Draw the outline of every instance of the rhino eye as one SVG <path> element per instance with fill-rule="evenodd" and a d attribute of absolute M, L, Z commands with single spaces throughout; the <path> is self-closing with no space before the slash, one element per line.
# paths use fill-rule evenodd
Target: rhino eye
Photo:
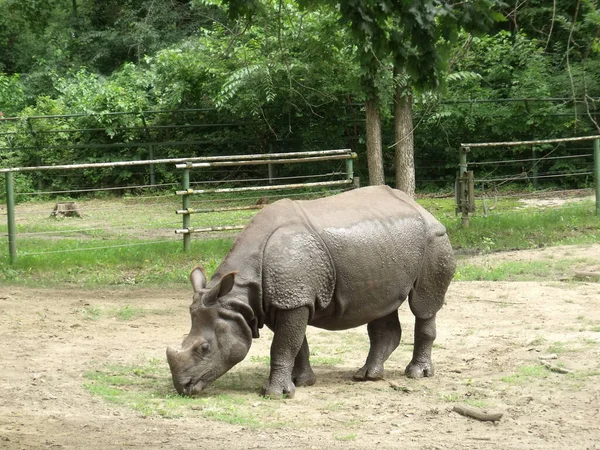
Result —
<path fill-rule="evenodd" d="M 199 349 L 200 353 L 205 354 L 209 352 L 210 350 L 210 345 L 208 342 L 204 342 L 200 347 Z"/>

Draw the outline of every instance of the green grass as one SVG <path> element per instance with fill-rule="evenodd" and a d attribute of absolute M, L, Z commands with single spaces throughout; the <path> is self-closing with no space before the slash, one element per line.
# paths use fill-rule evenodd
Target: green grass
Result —
<path fill-rule="evenodd" d="M 334 438 L 335 440 L 342 441 L 352 441 L 356 439 L 357 438 L 357 434 L 355 433 L 349 433 L 347 434 L 339 435 L 335 435 Z"/>
<path fill-rule="evenodd" d="M 553 343 L 547 348 L 547 352 L 550 353 L 560 354 L 570 352 L 574 350 L 568 346 L 567 344 L 563 342 L 558 341 Z"/>
<path fill-rule="evenodd" d="M 555 279 L 576 266 L 585 264 L 589 260 L 582 258 L 555 260 L 549 259 L 529 261 L 505 261 L 496 263 L 470 264 L 461 264 L 460 261 L 454 279 L 458 281 L 529 281 Z"/>
<path fill-rule="evenodd" d="M 189 254 L 183 253 L 181 240 L 174 238 L 173 229 L 181 227 L 180 218 L 173 213 L 181 206 L 173 198 L 165 197 L 155 201 L 135 198 L 92 200 L 81 200 L 83 218 L 79 219 L 55 219 L 47 218 L 54 202 L 29 203 L 18 206 L 25 209 L 18 217 L 17 245 L 19 256 L 15 264 L 11 265 L 8 260 L 6 239 L 0 239 L 0 283 L 16 285 L 46 286 L 73 285 L 82 287 L 144 285 L 151 286 L 187 283 L 190 268 L 201 264 L 210 275 L 221 262 L 233 243 L 233 236 L 220 239 L 192 239 L 192 248 Z M 450 198 L 436 199 L 425 198 L 418 200 L 446 225 L 453 247 L 460 253 L 492 252 L 510 249 L 524 249 L 563 244 L 600 242 L 600 225 L 592 202 L 582 202 L 562 208 L 545 208 L 515 209 L 519 205 L 516 199 L 501 200 L 491 217 L 472 216 L 469 229 L 462 228 L 460 221 L 454 214 L 454 200 Z M 566 261 L 535 261 L 515 263 L 506 262 L 493 266 L 461 265 L 456 280 L 509 280 L 540 279 L 547 273 L 556 273 L 579 261 L 574 258 Z M 245 223 L 257 211 L 236 211 L 227 213 L 195 214 L 192 218 L 192 226 L 196 227 L 221 224 Z M 0 234 L 6 233 L 6 223 L 0 223 Z M 23 233 L 47 233 L 28 235 Z"/>
<path fill-rule="evenodd" d="M 343 364 L 344 362 L 343 358 L 336 356 L 331 357 L 323 356 L 318 356 L 311 354 L 310 358 L 310 362 L 311 366 L 334 366 Z M 270 356 L 250 356 L 250 361 L 257 363 L 266 365 L 270 365 Z"/>
<path fill-rule="evenodd" d="M 209 390 L 209 395 L 191 398 L 178 396 L 172 385 L 171 375 L 165 362 L 157 359 L 151 359 L 135 365 L 108 364 L 84 373 L 84 388 L 93 395 L 97 396 L 110 403 L 134 410 L 144 417 L 159 416 L 166 418 L 191 417 L 200 416 L 209 419 L 252 428 L 276 428 L 286 424 L 274 415 L 275 406 L 279 404 L 265 399 L 260 402 L 260 408 L 256 407 L 257 398 L 258 378 L 262 381 L 265 374 L 228 373 L 219 379 Z"/>
<path fill-rule="evenodd" d="M 501 378 L 501 382 L 502 381 L 508 384 L 517 385 L 522 385 L 530 382 L 534 380 L 544 379 L 548 377 L 551 373 L 549 369 L 542 365 L 525 365 L 518 368 L 516 373 Z"/>
<path fill-rule="evenodd" d="M 103 318 L 115 318 L 120 321 L 130 321 L 149 315 L 169 315 L 173 313 L 173 309 L 147 309 L 129 305 L 125 305 L 119 308 L 104 308 L 97 306 L 90 305 L 76 310 L 76 312 L 83 316 L 85 319 L 94 321 Z"/>
<path fill-rule="evenodd" d="M 177 241 L 142 245 L 134 247 L 111 248 L 94 251 L 70 251 L 80 248 L 102 247 L 106 242 L 64 240 L 59 242 L 32 240 L 23 242 L 20 248 L 24 253 L 33 248 L 36 252 L 53 251 L 68 251 L 65 253 L 50 253 L 19 257 L 13 266 L 0 258 L 0 281 L 4 283 L 38 286 L 42 285 L 49 286 L 69 284 L 88 287 L 101 286 L 136 285 L 164 285 L 186 283 L 192 268 L 198 265 L 203 266 L 210 275 L 216 269 L 232 245 L 232 239 L 213 239 L 204 241 L 193 240 L 190 254 L 183 253 L 182 243 Z M 111 240 L 109 245 L 130 244 L 131 240 Z"/>

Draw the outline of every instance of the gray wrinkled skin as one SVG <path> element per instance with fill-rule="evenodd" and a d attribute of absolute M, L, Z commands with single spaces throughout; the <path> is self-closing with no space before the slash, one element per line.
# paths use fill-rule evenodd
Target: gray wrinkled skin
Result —
<path fill-rule="evenodd" d="M 281 200 L 267 207 L 254 217 L 238 237 L 229 253 L 208 283 L 199 267 L 190 274 L 195 297 L 190 308 L 192 323 L 191 330 L 180 348 L 169 347 L 166 351 L 175 387 L 180 394 L 195 395 L 245 357 L 260 328 L 266 325 L 275 332 L 271 348 L 271 372 L 261 391 L 264 395 L 293 397 L 296 386 L 312 385 L 317 380 L 309 364 L 309 350 L 305 335 L 307 325 L 332 330 L 342 330 L 366 324 L 371 346 L 365 365 L 354 374 L 354 380 L 377 380 L 384 377 L 383 365 L 400 342 L 401 329 L 397 310 L 407 297 L 415 319 L 414 352 L 406 371 L 407 376 L 415 378 L 432 376 L 431 348 L 436 335 L 435 319 L 455 270 L 455 261 L 445 228 L 430 214 L 403 193 L 385 186 L 358 189 L 323 199 L 304 201 Z"/>

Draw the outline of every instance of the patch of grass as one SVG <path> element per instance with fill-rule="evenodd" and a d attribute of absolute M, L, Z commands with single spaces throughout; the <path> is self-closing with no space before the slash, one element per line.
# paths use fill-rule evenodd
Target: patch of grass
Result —
<path fill-rule="evenodd" d="M 355 433 L 348 433 L 350 434 L 336 435 L 335 434 L 334 439 L 340 441 L 352 441 L 356 439 L 357 438 L 357 434 Z"/>
<path fill-rule="evenodd" d="M 491 407 L 488 401 L 484 399 L 466 398 L 468 399 L 463 400 L 463 403 L 467 404 L 476 408 L 478 408 L 483 409 Z"/>
<path fill-rule="evenodd" d="M 542 336 L 536 336 L 532 341 L 528 343 L 528 346 L 538 346 L 543 344 L 547 342 L 546 338 L 545 338 Z"/>
<path fill-rule="evenodd" d="M 595 215 L 594 203 L 589 201 L 579 203 L 559 208 L 546 208 L 540 209 L 532 208 L 515 210 L 514 205 L 498 208 L 491 217 L 472 216 L 469 228 L 465 229 L 453 214 L 445 215 L 436 215 L 447 227 L 452 244 L 455 249 L 476 249 L 480 251 L 494 251 L 535 248 L 539 246 L 592 243 L 598 242 L 600 235 L 600 226 Z"/>
<path fill-rule="evenodd" d="M 0 256 L 0 281 L 7 284 L 41 286 L 72 285 L 84 287 L 113 286 L 187 284 L 190 270 L 200 264 L 210 276 L 218 266 L 231 247 L 233 239 L 193 240 L 190 253 L 184 253 L 181 242 L 177 241 L 153 243 L 146 240 L 133 238 L 104 240 L 88 239 L 83 240 L 65 239 L 57 241 L 30 238 L 21 240 L 19 248 L 20 255 L 14 264 L 9 264 L 7 257 Z M 82 248 L 97 248 L 97 251 L 77 251 Z M 121 245 L 126 247 L 106 248 L 108 241 L 111 247 Z M 39 254 L 26 256 L 26 252 L 34 252 Z M 44 253 L 48 251 L 65 253 Z"/>
<path fill-rule="evenodd" d="M 455 403 L 453 402 L 458 402 L 463 400 L 463 395 L 460 394 L 455 392 L 455 393 L 442 394 L 441 398 L 444 402 Z"/>
<path fill-rule="evenodd" d="M 311 356 L 310 361 L 311 365 L 316 366 L 334 366 L 343 364 L 344 360 L 338 356 L 326 357 L 328 356 Z"/>
<path fill-rule="evenodd" d="M 267 427 L 279 427 L 285 424 L 273 417 L 274 408 L 268 401 L 260 401 L 260 408 L 256 407 L 257 391 L 259 384 L 256 376 L 238 373 L 227 373 L 208 389 L 210 395 L 191 398 L 177 395 L 172 385 L 171 375 L 165 362 L 157 359 L 152 359 L 139 365 L 123 365 L 115 364 L 105 365 L 95 370 L 84 373 L 84 386 L 87 391 L 111 403 L 132 409 L 144 416 L 161 416 L 167 418 L 194 416 L 200 415 L 208 419 L 254 428 Z M 262 380 L 264 373 L 257 376 Z M 275 401 L 272 405 L 279 405 Z"/>
<path fill-rule="evenodd" d="M 78 310 L 83 315 L 85 319 L 92 320 L 98 320 L 102 315 L 102 311 L 100 308 L 93 306 L 87 306 Z"/>
<path fill-rule="evenodd" d="M 242 398 L 238 396 L 233 396 L 225 394 L 221 394 L 216 396 L 200 400 L 202 414 L 206 418 L 231 424 L 254 428 L 258 428 L 261 424 L 258 415 L 248 410 L 248 399 Z"/>
<path fill-rule="evenodd" d="M 166 309 L 162 310 L 158 309 L 147 309 L 130 305 L 125 305 L 119 308 L 102 308 L 98 306 L 88 306 L 75 310 L 79 313 L 86 319 L 91 320 L 98 320 L 103 317 L 113 317 L 120 321 L 130 321 L 148 315 L 168 315 L 173 313 L 173 309 Z"/>
<path fill-rule="evenodd" d="M 335 401 L 337 402 L 330 403 L 324 406 L 323 410 L 330 411 L 339 411 L 344 409 L 345 407 L 345 403 L 340 401 Z"/>
<path fill-rule="evenodd" d="M 596 326 L 592 326 L 590 329 L 590 331 L 596 332 L 600 332 L 600 325 Z"/>
<path fill-rule="evenodd" d="M 522 385 L 536 379 L 544 379 L 548 377 L 550 373 L 549 369 L 542 365 L 526 365 L 518 368 L 516 373 L 512 375 L 506 376 L 501 378 L 501 382 L 502 381 L 508 384 Z"/>
<path fill-rule="evenodd" d="M 556 341 L 549 346 L 547 350 L 548 353 L 554 353 L 559 354 L 568 352 L 573 350 L 568 347 L 566 343 L 558 341 Z"/>
<path fill-rule="evenodd" d="M 80 287 L 139 285 L 151 286 L 187 283 L 190 269 L 196 265 L 202 265 L 211 275 L 232 246 L 233 237 L 221 239 L 193 239 L 191 253 L 183 253 L 181 240 L 175 239 L 165 242 L 165 234 L 180 226 L 172 211 L 180 206 L 174 197 L 166 196 L 157 200 L 138 198 L 79 199 L 78 203 L 83 215 L 82 219 L 57 220 L 47 218 L 55 202 L 29 202 L 18 223 L 17 240 L 19 256 L 15 264 L 9 264 L 5 247 L 0 247 L 0 283 L 37 286 L 75 285 Z M 593 202 L 583 202 L 563 208 L 527 209 L 516 209 L 519 204 L 516 199 L 501 200 L 491 217 L 472 216 L 470 228 L 464 230 L 454 214 L 454 199 L 429 199 L 418 200 L 446 225 L 454 248 L 460 250 L 491 252 L 509 249 L 525 249 L 551 245 L 598 242 L 600 238 L 600 226 L 595 215 Z M 550 266 L 551 271 L 560 270 L 564 263 L 544 261 L 540 263 L 509 264 L 503 267 L 461 267 L 456 279 L 540 279 Z M 246 223 L 256 211 L 235 211 L 195 215 L 192 224 L 196 227 L 218 224 Z M 6 231 L 6 225 L 0 222 L 0 234 Z"/>
<path fill-rule="evenodd" d="M 535 261 L 506 261 L 493 264 L 489 263 L 472 265 L 468 264 L 459 265 L 454 279 L 458 281 L 532 281 L 550 279 L 556 279 L 557 275 L 562 273 L 579 264 L 587 262 L 587 260 L 581 259 L 571 259 L 555 260 L 551 259 Z"/>
<path fill-rule="evenodd" d="M 442 394 L 441 397 L 442 401 L 450 403 L 462 403 L 470 405 L 474 407 L 480 408 L 484 408 L 489 407 L 488 401 L 484 398 L 480 398 L 481 394 L 476 392 L 475 394 L 471 393 L 472 392 L 464 393 L 453 392 L 453 393 Z"/>
<path fill-rule="evenodd" d="M 318 356 L 311 353 L 310 360 L 310 364 L 313 366 L 333 366 L 343 364 L 344 360 L 338 356 L 327 357 L 329 356 Z M 257 355 L 249 357 L 251 362 L 267 365 L 270 365 L 270 356 L 255 356 Z"/>
<path fill-rule="evenodd" d="M 124 321 L 128 321 L 138 317 L 144 316 L 146 314 L 146 310 L 142 308 L 129 305 L 125 305 L 115 311 L 115 317 L 119 320 Z"/>
<path fill-rule="evenodd" d="M 270 365 L 270 357 L 268 356 L 258 356 L 254 355 L 249 358 L 251 362 L 267 365 L 267 366 Z"/>

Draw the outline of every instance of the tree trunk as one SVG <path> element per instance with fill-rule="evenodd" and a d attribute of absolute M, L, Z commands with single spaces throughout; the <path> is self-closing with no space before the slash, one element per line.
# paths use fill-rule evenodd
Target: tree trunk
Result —
<path fill-rule="evenodd" d="M 395 172 L 396 188 L 413 197 L 415 193 L 414 145 L 413 136 L 412 107 L 412 95 L 409 87 L 397 86 L 395 96 L 394 119 L 395 141 Z"/>
<path fill-rule="evenodd" d="M 385 184 L 382 155 L 381 128 L 380 114 L 377 100 L 370 98 L 365 102 L 366 114 L 366 135 L 367 157 L 369 177 L 369 185 L 381 185 Z"/>

